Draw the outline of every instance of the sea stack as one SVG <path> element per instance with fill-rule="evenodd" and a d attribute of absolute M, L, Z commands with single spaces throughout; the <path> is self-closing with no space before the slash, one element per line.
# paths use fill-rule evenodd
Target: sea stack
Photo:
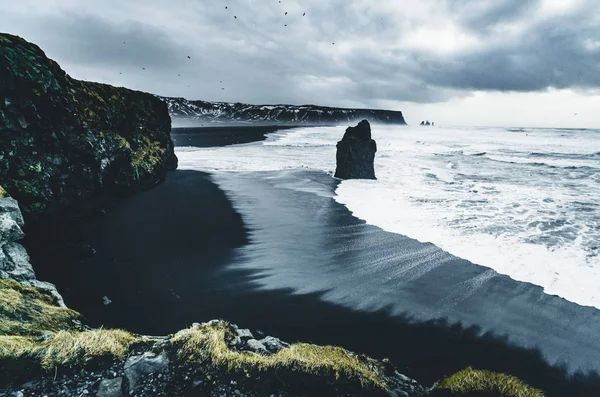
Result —
<path fill-rule="evenodd" d="M 357 126 L 347 128 L 342 140 L 337 143 L 337 150 L 336 159 L 337 163 L 335 177 L 343 179 L 376 179 L 374 169 L 374 158 L 377 150 L 376 143 L 371 137 L 371 130 L 369 122 L 363 119 Z"/>

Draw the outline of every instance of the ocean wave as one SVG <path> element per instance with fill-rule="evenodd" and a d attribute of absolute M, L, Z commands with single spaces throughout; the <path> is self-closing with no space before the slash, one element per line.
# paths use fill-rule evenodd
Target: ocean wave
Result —
<path fill-rule="evenodd" d="M 379 148 L 375 162 L 377 181 L 344 181 L 337 187 L 335 199 L 367 223 L 423 241 L 430 242 L 453 254 L 516 279 L 541 286 L 549 293 L 583 305 L 600 306 L 600 207 L 588 204 L 597 202 L 600 193 L 599 152 L 590 148 L 600 148 L 600 135 L 589 131 L 573 132 L 562 138 L 555 130 L 529 130 L 528 135 L 508 133 L 501 129 L 479 129 L 475 135 L 471 129 L 435 129 L 423 134 L 423 129 L 407 127 L 400 133 L 394 126 L 377 126 L 373 132 Z M 266 141 L 240 146 L 209 148 L 198 151 L 176 148 L 181 169 L 241 171 L 276 171 L 305 168 L 332 173 L 335 168 L 335 145 L 344 133 L 341 127 L 305 128 L 271 134 Z"/>

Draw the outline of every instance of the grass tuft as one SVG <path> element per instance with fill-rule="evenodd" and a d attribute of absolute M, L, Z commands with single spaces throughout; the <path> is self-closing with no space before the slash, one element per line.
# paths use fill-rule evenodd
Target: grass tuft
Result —
<path fill-rule="evenodd" d="M 0 199 L 4 198 L 9 196 L 8 192 L 1 186 L 0 187 Z"/>
<path fill-rule="evenodd" d="M 531 387 L 525 384 L 517 378 L 509 375 L 482 370 L 474 370 L 469 367 L 437 383 L 434 387 L 437 390 L 443 390 L 451 392 L 453 396 L 508 397 L 544 397 L 543 393 L 539 390 Z"/>
<path fill-rule="evenodd" d="M 314 385 L 321 383 L 338 388 L 346 387 L 350 390 L 356 390 L 357 386 L 364 390 L 379 392 L 383 395 L 389 394 L 389 387 L 379 374 L 383 372 L 380 364 L 369 358 L 358 356 L 338 347 L 313 345 L 301 343 L 292 345 L 270 356 L 232 350 L 227 346 L 227 342 L 235 338 L 234 331 L 228 324 L 196 326 L 179 332 L 170 340 L 176 349 L 178 360 L 194 365 L 208 373 L 232 372 L 250 379 L 265 381 L 274 380 L 288 385 L 296 381 L 306 383 L 309 378 Z"/>
<path fill-rule="evenodd" d="M 79 332 L 71 331 L 61 331 L 50 336 L 48 340 L 42 341 L 37 341 L 31 336 L 12 336 L 6 335 L 0 336 L 0 363 L 4 363 L 8 369 L 11 363 L 21 363 L 25 362 L 29 365 L 48 370 L 58 367 L 84 365 L 93 360 L 122 360 L 128 352 L 131 345 L 139 340 L 139 338 L 123 330 L 99 330 Z"/>
<path fill-rule="evenodd" d="M 53 338 L 46 342 L 42 343 L 34 349 L 36 358 L 38 358 L 44 369 L 63 366 L 84 364 L 95 359 L 111 359 L 122 360 L 126 355 L 131 345 L 139 339 L 127 331 L 121 330 L 108 330 L 100 329 L 97 330 L 81 332 L 63 331 L 58 332 Z"/>
<path fill-rule="evenodd" d="M 75 329 L 76 325 L 72 321 L 80 318 L 79 313 L 70 309 L 54 306 L 52 296 L 43 293 L 35 288 L 23 285 L 13 280 L 7 279 L 0 279 L 0 335 L 27 336 L 33 336 L 62 330 Z"/>

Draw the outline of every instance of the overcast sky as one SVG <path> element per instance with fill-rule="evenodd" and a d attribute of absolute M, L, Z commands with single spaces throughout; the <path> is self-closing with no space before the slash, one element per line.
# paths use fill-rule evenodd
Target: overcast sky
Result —
<path fill-rule="evenodd" d="M 439 125 L 478 125 L 600 127 L 600 0 L 189 0 L 1 0 L 0 31 L 16 34 L 36 43 L 74 78 L 99 81 L 163 95 L 208 100 L 267 104 L 281 103 L 401 109 L 410 124 L 429 118 Z"/>

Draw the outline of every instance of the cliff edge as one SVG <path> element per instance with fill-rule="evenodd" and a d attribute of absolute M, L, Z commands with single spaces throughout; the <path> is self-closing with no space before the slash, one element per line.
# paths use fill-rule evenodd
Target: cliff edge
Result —
<path fill-rule="evenodd" d="M 0 183 L 9 194 L 18 201 L 26 218 L 58 211 L 88 198 L 102 190 L 120 190 L 151 184 L 161 180 L 169 170 L 173 170 L 178 166 L 170 134 L 171 123 L 167 106 L 153 95 L 108 85 L 76 80 L 69 76 L 37 46 L 19 37 L 0 33 Z"/>

